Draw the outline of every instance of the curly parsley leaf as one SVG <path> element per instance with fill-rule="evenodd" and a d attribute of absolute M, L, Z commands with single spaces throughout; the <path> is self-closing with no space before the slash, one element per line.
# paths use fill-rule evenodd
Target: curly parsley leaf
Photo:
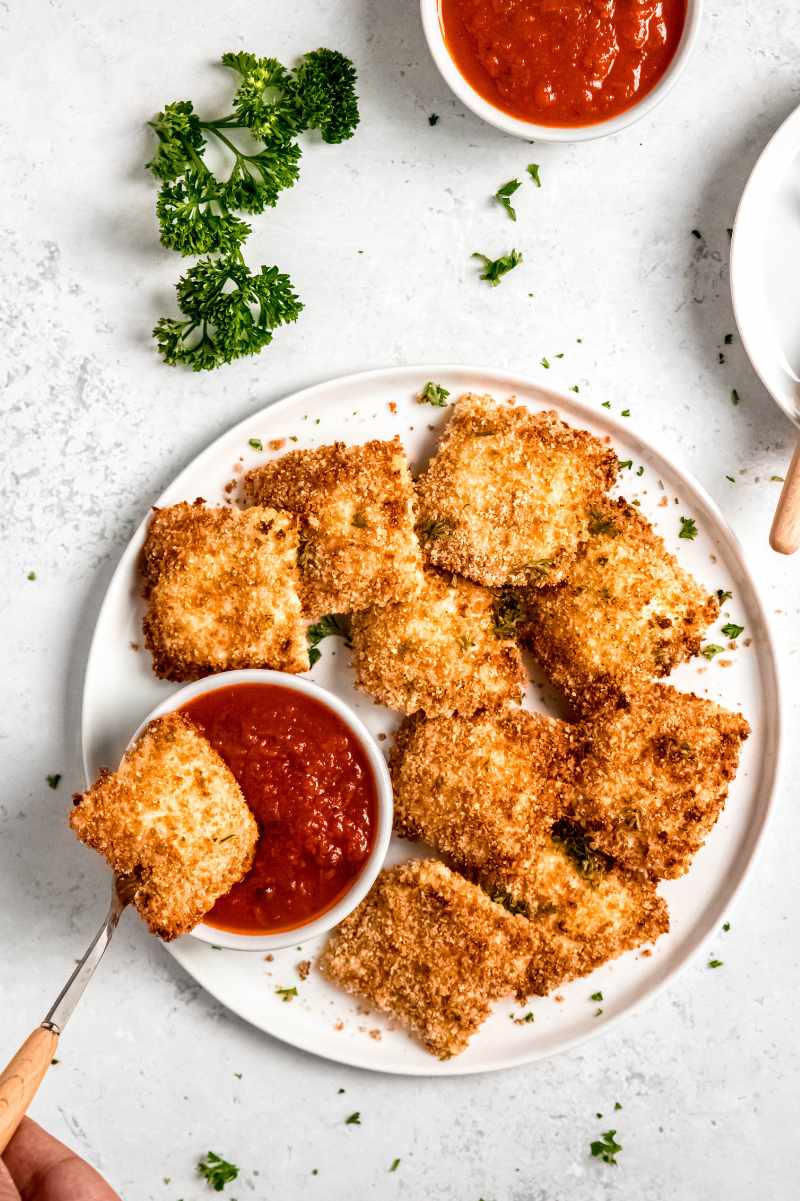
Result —
<path fill-rule="evenodd" d="M 192 168 L 204 170 L 206 165 L 202 162 L 201 153 L 205 146 L 200 120 L 194 112 L 192 101 L 179 101 L 168 104 L 149 124 L 158 139 L 158 146 L 153 158 L 145 165 L 156 177 L 164 181 L 175 180 Z"/>
<path fill-rule="evenodd" d="M 175 250 L 184 255 L 199 255 L 215 251 L 229 253 L 238 249 L 250 234 L 252 227 L 229 211 L 224 188 L 209 174 L 190 169 L 180 180 L 164 181 L 156 203 L 156 210 L 161 232 L 161 242 L 166 248 Z"/>
<path fill-rule="evenodd" d="M 222 1191 L 227 1183 L 231 1182 L 239 1176 L 239 1168 L 213 1152 L 208 1152 L 206 1156 L 198 1162 L 197 1169 L 199 1173 L 215 1191 Z"/>
<path fill-rule="evenodd" d="M 512 221 L 516 222 L 517 218 L 516 212 L 511 202 L 511 198 L 514 194 L 521 186 L 521 182 L 517 179 L 512 179 L 500 187 L 495 194 L 495 199 L 505 210 Z"/>
<path fill-rule="evenodd" d="M 694 519 L 680 516 L 680 525 L 679 538 L 689 540 L 694 540 L 697 536 L 698 532 L 696 524 Z"/>
<path fill-rule="evenodd" d="M 290 74 L 278 60 L 242 51 L 222 54 L 222 64 L 239 74 L 240 80 L 233 102 L 235 113 L 241 125 L 263 140 L 287 140 L 296 130 L 295 108 L 289 95 Z M 233 123 L 229 116 L 218 123 L 216 127 L 227 127 Z"/>
<path fill-rule="evenodd" d="M 340 143 L 352 137 L 360 120 L 356 90 L 356 72 L 351 60 L 337 51 L 321 48 L 306 55 L 294 73 L 291 90 L 298 118 L 302 128 L 319 130 L 323 141 L 332 144 Z"/>
<path fill-rule="evenodd" d="M 241 256 L 222 258 L 204 258 L 188 270 L 177 286 L 177 299 L 183 318 L 160 318 L 152 332 L 165 362 L 171 365 L 182 363 L 196 371 L 209 370 L 242 356 L 255 354 L 271 342 L 274 328 L 297 319 L 304 306 L 293 291 L 290 279 L 275 267 L 262 266 L 258 274 L 251 274 Z"/>
<path fill-rule="evenodd" d="M 480 252 L 474 252 L 472 257 L 480 260 L 484 265 L 484 269 L 479 279 L 489 282 L 491 286 L 498 286 L 504 276 L 519 265 L 523 260 L 523 254 L 513 248 L 509 253 L 494 260 Z"/>
<path fill-rule="evenodd" d="M 616 1130 L 610 1130 L 603 1133 L 600 1139 L 592 1141 L 590 1145 L 590 1149 L 592 1157 L 599 1157 L 605 1164 L 617 1165 L 616 1155 L 624 1148 L 615 1140 Z"/>
<path fill-rule="evenodd" d="M 722 626 L 722 633 L 730 639 L 735 640 L 743 633 L 744 627 L 732 622 L 730 622 Z"/>
<path fill-rule="evenodd" d="M 419 393 L 417 398 L 420 403 L 428 403 L 436 407 L 445 407 L 447 399 L 451 393 L 447 389 L 429 380 Z"/>
<path fill-rule="evenodd" d="M 309 659 L 312 667 L 321 657 L 321 653 L 318 648 L 319 643 L 328 636 L 337 636 L 343 638 L 347 647 L 351 646 L 349 630 L 345 618 L 331 614 L 323 617 L 317 622 L 307 628 L 306 634 L 309 648 Z M 355 517 L 352 523 L 355 524 Z"/>

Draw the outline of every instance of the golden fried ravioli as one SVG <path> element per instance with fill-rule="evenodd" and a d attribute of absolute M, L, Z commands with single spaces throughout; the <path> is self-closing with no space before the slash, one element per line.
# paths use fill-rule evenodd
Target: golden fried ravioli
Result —
<path fill-rule="evenodd" d="M 577 710 L 586 712 L 621 692 L 630 682 L 667 675 L 675 666 L 699 652 L 704 629 L 717 617 L 719 605 L 678 563 L 645 518 L 625 500 L 602 499 L 590 513 L 589 540 L 570 569 L 566 581 L 555 588 L 532 589 L 528 595 L 530 618 L 520 629 L 520 638 L 529 646 L 551 680 L 560 687 Z"/>
<path fill-rule="evenodd" d="M 225 893 L 245 875 L 251 864 L 259 831 L 232 772 L 189 719 L 175 712 L 152 721 L 125 755 L 116 773 L 104 772 L 87 792 L 76 795 L 69 823 L 79 839 L 103 855 L 117 874 L 133 876 L 139 883 L 132 902 L 153 933 L 168 941 L 190 931 Z"/>
<path fill-rule="evenodd" d="M 414 532 L 413 485 L 400 438 L 389 441 L 374 441 L 352 447 L 340 442 L 313 450 L 296 450 L 249 472 L 244 481 L 245 496 L 249 503 L 266 504 L 298 514 L 301 525 L 301 561 L 304 611 L 313 620 L 330 613 L 348 613 L 412 596 L 421 588 L 421 552 Z"/>
<path fill-rule="evenodd" d="M 480 872 L 480 881 L 490 894 L 516 912 L 528 916 L 543 935 L 542 944 L 528 971 L 532 991 L 543 995 L 570 979 L 586 975 L 597 967 L 631 949 L 653 941 L 670 928 L 666 902 L 656 894 L 655 883 L 617 866 L 606 856 L 594 849 L 581 828 L 569 820 L 559 819 L 545 839 L 535 839 L 529 852 L 520 854 L 512 864 Z"/>
<path fill-rule="evenodd" d="M 531 926 L 525 919 L 511 914 L 491 900 L 483 891 L 435 860 L 417 860 L 383 871 L 364 902 L 332 933 L 319 965 L 326 978 L 392 1016 L 421 1039 L 426 1048 L 443 1060 L 460 1052 L 489 1013 L 490 1002 L 513 993 L 525 975 L 531 951 Z"/>
<path fill-rule="evenodd" d="M 467 395 L 457 400 L 439 450 L 417 482 L 418 531 L 427 557 L 434 566 L 459 573 L 485 586 L 517 585 L 537 587 L 561 579 L 589 531 L 590 513 L 615 479 L 617 457 L 590 433 L 565 425 L 553 411 L 535 413 L 523 405 L 499 404 L 487 396 Z"/>
<path fill-rule="evenodd" d="M 597 848 L 614 857 L 618 863 L 658 879 L 684 875 L 724 807 L 729 785 L 736 773 L 741 745 L 749 733 L 748 721 L 710 701 L 662 684 L 646 684 L 626 693 L 625 697 L 604 707 L 580 728 L 585 743 L 579 755 L 576 778 L 577 796 L 574 812 Z"/>
<path fill-rule="evenodd" d="M 407 714 L 422 710 L 429 715 L 458 713 L 469 715 L 480 707 L 491 708 L 520 698 L 523 673 L 520 651 L 514 639 L 500 633 L 496 621 L 496 599 L 491 592 L 458 577 L 427 570 L 421 592 L 411 599 L 368 609 L 353 617 L 351 635 L 357 686 L 383 704 Z"/>
<path fill-rule="evenodd" d="M 421 715 L 405 720 L 398 732 L 390 758 L 394 795 L 395 831 L 406 838 L 423 839 L 464 867 L 481 869 L 513 862 L 538 837 L 544 837 L 560 805 L 561 776 L 569 769 L 569 727 L 563 722 L 527 711 L 511 709 L 503 712 L 481 713 L 470 718 L 442 717 L 427 720 Z"/>
<path fill-rule="evenodd" d="M 299 593 L 299 576 L 297 566 L 298 533 L 295 516 L 261 506 L 242 512 L 231 508 L 207 508 L 199 502 L 192 505 L 183 503 L 154 511 L 143 549 L 143 567 L 148 608 L 144 619 L 145 644 L 151 653 L 156 676 L 177 681 L 189 681 L 216 671 L 261 667 L 300 673 L 310 667 Z"/>

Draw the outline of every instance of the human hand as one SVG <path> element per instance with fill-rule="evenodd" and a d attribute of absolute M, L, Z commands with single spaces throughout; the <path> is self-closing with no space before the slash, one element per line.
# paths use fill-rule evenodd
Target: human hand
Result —
<path fill-rule="evenodd" d="M 51 1136 L 30 1119 L 25 1117 L 0 1160 L 0 1201 L 99 1201 L 120 1201 L 119 1197 L 106 1183 L 99 1174 L 66 1146 Z"/>

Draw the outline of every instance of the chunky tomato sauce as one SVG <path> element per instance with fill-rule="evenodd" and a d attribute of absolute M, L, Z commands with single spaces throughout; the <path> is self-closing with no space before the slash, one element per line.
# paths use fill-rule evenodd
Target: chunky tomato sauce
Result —
<path fill-rule="evenodd" d="M 356 738 L 338 716 L 314 698 L 279 686 L 256 684 L 232 685 L 201 695 L 183 707 L 183 711 L 200 728 L 233 772 L 259 825 L 260 835 L 250 873 L 217 903 L 205 919 L 210 926 L 241 933 L 272 933 L 293 929 L 323 914 L 348 890 L 369 856 L 377 824 L 377 794 L 372 770 Z"/>
<path fill-rule="evenodd" d="M 686 0 L 441 0 L 441 18 L 446 44 L 461 73 L 488 102 L 517 117 L 547 125 L 583 126 L 605 120 L 628 109 L 657 84 L 674 56 L 682 34 L 686 15 Z"/>

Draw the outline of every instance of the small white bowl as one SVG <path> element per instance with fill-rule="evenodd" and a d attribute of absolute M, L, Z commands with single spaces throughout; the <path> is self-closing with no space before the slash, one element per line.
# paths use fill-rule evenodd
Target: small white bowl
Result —
<path fill-rule="evenodd" d="M 609 136 L 633 124 L 652 110 L 670 91 L 687 62 L 696 39 L 701 19 L 703 0 L 687 0 L 686 20 L 679 45 L 666 71 L 654 88 L 628 109 L 612 118 L 585 126 L 555 126 L 539 124 L 516 117 L 496 107 L 479 94 L 461 73 L 446 45 L 441 18 L 441 0 L 421 0 L 421 15 L 424 32 L 433 58 L 446 83 L 466 107 L 491 125 L 520 138 L 544 142 L 578 142 Z"/>
<path fill-rule="evenodd" d="M 351 886 L 338 902 L 316 919 L 292 929 L 273 934 L 243 934 L 230 932 L 202 923 L 193 929 L 190 936 L 217 947 L 266 952 L 301 944 L 329 931 L 346 917 L 368 893 L 384 862 L 391 837 L 393 816 L 393 792 L 387 765 L 377 743 L 363 723 L 342 700 L 307 679 L 277 671 L 262 669 L 248 669 L 226 672 L 206 677 L 178 689 L 152 711 L 133 734 L 129 747 L 152 720 L 181 707 L 199 695 L 237 684 L 270 684 L 309 696 L 336 714 L 353 734 L 365 755 L 375 781 L 377 806 L 377 829 L 370 854 Z"/>

